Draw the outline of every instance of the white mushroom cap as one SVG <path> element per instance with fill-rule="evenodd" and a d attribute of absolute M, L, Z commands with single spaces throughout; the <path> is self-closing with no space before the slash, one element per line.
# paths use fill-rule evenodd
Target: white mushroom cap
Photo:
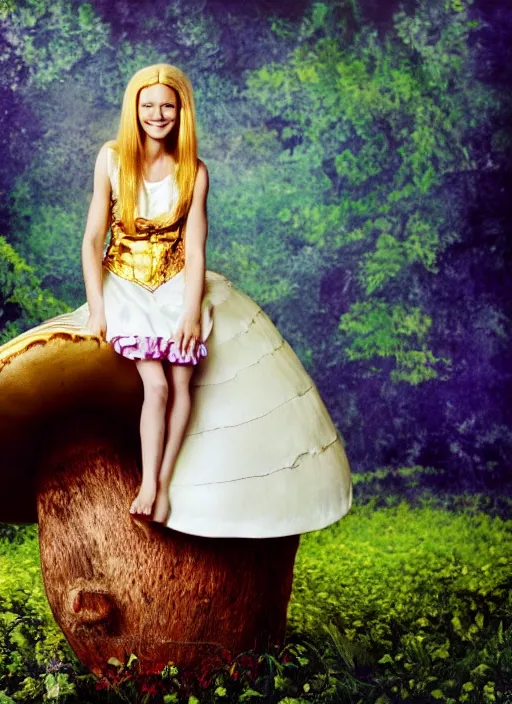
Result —
<path fill-rule="evenodd" d="M 207 270 L 205 294 L 213 306 L 213 327 L 207 340 L 208 356 L 201 361 L 192 378 L 192 413 L 170 484 L 171 512 L 166 526 L 181 532 L 209 537 L 277 537 L 319 530 L 339 520 L 351 509 L 352 485 L 349 465 L 338 433 L 314 383 L 291 348 L 262 309 L 221 275 Z M 0 395 L 19 398 L 23 418 L 34 417 L 45 405 L 90 398 L 91 393 L 126 412 L 140 412 L 141 384 L 134 363 L 119 357 L 107 343 L 100 344 L 83 330 L 88 312 L 86 303 L 72 313 L 58 316 L 0 348 L 0 362 L 11 359 L 0 371 Z M 0 407 L 0 433 L 3 441 L 14 422 L 5 402 Z M 45 387 L 50 379 L 54 387 L 50 402 Z"/>

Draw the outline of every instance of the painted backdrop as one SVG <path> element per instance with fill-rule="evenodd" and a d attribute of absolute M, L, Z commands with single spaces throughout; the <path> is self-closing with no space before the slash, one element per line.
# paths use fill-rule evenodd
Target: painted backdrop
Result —
<path fill-rule="evenodd" d="M 102 142 L 115 137 L 124 86 L 137 68 L 160 61 L 176 64 L 190 76 L 197 98 L 199 153 L 210 172 L 208 267 L 229 277 L 267 311 L 311 373 L 344 439 L 354 474 L 354 509 L 337 526 L 302 538 L 289 617 L 291 637 L 316 645 L 315 656 L 294 650 L 299 689 L 271 679 L 274 695 L 311 699 L 314 692 L 355 702 L 428 701 L 506 702 L 512 694 L 510 583 L 511 492 L 509 460 L 512 449 L 510 342 L 510 258 L 512 135 L 512 11 L 505 0 L 424 0 L 382 3 L 375 0 L 255 0 L 251 4 L 222 0 L 2 0 L 0 15 L 0 201 L 0 343 L 54 315 L 77 307 L 85 301 L 80 252 L 97 152 Z M 0 654 L 0 692 L 35 691 L 62 675 L 61 687 L 78 687 L 66 645 L 48 617 L 37 567 L 36 528 L 2 525 L 0 559 Z M 321 667 L 329 673 L 320 691 Z"/>

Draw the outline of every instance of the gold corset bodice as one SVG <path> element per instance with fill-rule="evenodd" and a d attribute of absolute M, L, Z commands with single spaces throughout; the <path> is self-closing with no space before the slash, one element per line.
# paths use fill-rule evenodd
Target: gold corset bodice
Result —
<path fill-rule="evenodd" d="M 111 227 L 112 237 L 103 259 L 103 267 L 123 278 L 136 283 L 152 291 L 173 277 L 183 269 L 185 263 L 184 242 L 184 219 L 182 218 L 170 224 L 159 224 L 158 219 L 152 220 L 141 217 L 135 219 L 136 233 L 128 235 L 123 228 L 122 222 L 118 220 L 115 214 L 115 201 L 113 201 Z"/>

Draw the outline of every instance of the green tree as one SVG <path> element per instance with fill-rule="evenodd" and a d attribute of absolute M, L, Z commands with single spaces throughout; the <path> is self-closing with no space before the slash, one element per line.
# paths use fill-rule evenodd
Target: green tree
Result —
<path fill-rule="evenodd" d="M 63 302 L 58 300 L 48 291 L 41 288 L 39 279 L 34 272 L 33 268 L 28 265 L 6 241 L 4 237 L 0 237 L 0 344 L 47 319 L 70 310 Z"/>
<path fill-rule="evenodd" d="M 422 294 L 430 276 L 436 275 L 439 255 L 461 236 L 455 229 L 459 208 L 443 185 L 452 174 L 476 168 L 468 147 L 469 131 L 484 121 L 495 104 L 488 89 L 473 82 L 467 38 L 475 30 L 468 17 L 468 4 L 422 3 L 413 17 L 401 11 L 394 16 L 394 32 L 381 39 L 370 25 L 362 28 L 351 37 L 346 16 L 337 12 L 345 3 L 315 3 L 300 28 L 297 46 L 286 62 L 268 64 L 247 77 L 248 97 L 259 104 L 267 121 L 275 125 L 276 139 L 284 148 L 290 144 L 288 157 L 281 154 L 274 166 L 274 181 L 286 186 L 280 190 L 273 235 L 288 240 L 290 255 L 314 247 L 322 251 L 319 277 L 338 266 L 351 274 L 350 308 L 341 314 L 337 333 L 333 329 L 333 343 L 342 351 L 341 360 L 364 360 L 371 348 L 376 370 L 380 358 L 393 357 L 392 379 L 417 383 L 437 376 L 441 359 L 428 349 L 429 339 L 424 329 L 410 335 L 410 319 L 421 321 Z M 290 283 L 288 289 L 303 293 L 300 286 Z M 313 310 L 321 309 L 316 299 Z"/>

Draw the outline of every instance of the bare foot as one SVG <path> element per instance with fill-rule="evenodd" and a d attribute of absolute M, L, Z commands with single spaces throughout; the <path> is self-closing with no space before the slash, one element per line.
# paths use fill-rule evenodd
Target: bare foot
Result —
<path fill-rule="evenodd" d="M 147 484 L 145 486 L 143 482 L 140 487 L 139 491 L 130 508 L 130 513 L 137 514 L 150 515 L 156 494 L 156 489 L 155 485 Z"/>
<path fill-rule="evenodd" d="M 153 515 L 152 521 L 165 524 L 169 516 L 170 510 L 169 493 L 168 489 L 159 488 L 157 493 Z"/>

